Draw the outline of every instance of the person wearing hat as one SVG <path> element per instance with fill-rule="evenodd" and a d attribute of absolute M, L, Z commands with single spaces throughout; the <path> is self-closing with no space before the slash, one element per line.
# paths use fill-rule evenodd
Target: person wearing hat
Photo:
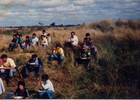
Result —
<path fill-rule="evenodd" d="M 90 33 L 86 33 L 86 39 L 85 37 L 83 41 L 83 45 L 85 45 L 88 50 L 90 50 L 92 55 L 93 55 L 96 63 L 97 59 L 97 47 L 93 46 L 93 40 L 90 36 Z"/>
<path fill-rule="evenodd" d="M 81 64 L 85 63 L 86 68 L 88 69 L 90 66 L 90 60 L 91 56 L 89 51 L 87 49 L 85 45 L 83 45 L 83 46 L 82 50 L 83 48 L 82 52 L 79 53 L 79 57 L 76 61 L 76 63 L 75 67 L 78 67 L 79 64 Z"/>
<path fill-rule="evenodd" d="M 64 50 L 60 47 L 60 43 L 59 42 L 56 46 L 56 49 L 54 46 L 52 54 L 50 58 L 50 61 L 47 63 L 52 64 L 53 59 L 58 61 L 58 64 L 60 68 L 62 63 L 62 62 L 64 59 Z"/>

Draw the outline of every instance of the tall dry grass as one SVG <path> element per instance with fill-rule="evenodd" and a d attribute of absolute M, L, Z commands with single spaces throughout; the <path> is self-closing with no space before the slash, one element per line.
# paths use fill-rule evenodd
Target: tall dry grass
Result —
<path fill-rule="evenodd" d="M 40 47 L 37 47 L 29 51 L 24 51 L 16 52 L 16 50 L 12 52 L 4 51 L 8 56 L 14 59 L 17 65 L 21 68 L 24 66 L 31 56 L 31 55 L 35 53 L 42 59 L 43 63 L 43 73 L 47 73 L 50 77 L 50 80 L 54 83 L 55 93 L 52 98 L 67 99 L 79 99 L 83 98 L 87 99 L 102 98 L 119 98 L 117 99 L 126 98 L 139 98 L 139 87 L 138 83 L 140 82 L 139 78 L 140 56 L 140 38 L 139 21 L 135 22 L 129 21 L 123 21 L 119 20 L 115 22 L 116 21 L 110 20 L 102 20 L 104 21 L 96 22 L 98 21 L 88 24 L 84 24 L 79 26 L 71 27 L 58 27 L 46 28 L 46 32 L 51 34 L 52 41 L 49 45 L 49 48 L 44 49 Z M 93 39 L 94 43 L 98 50 L 97 58 L 98 56 L 98 62 L 94 63 L 92 59 L 91 64 L 91 68 L 87 72 L 82 64 L 77 68 L 74 67 L 75 58 L 78 54 L 76 55 L 71 51 L 64 48 L 65 52 L 65 58 L 62 65 L 63 69 L 57 69 L 57 61 L 54 61 L 52 66 L 47 64 L 48 59 L 46 55 L 51 54 L 52 48 L 57 41 L 62 45 L 68 40 L 71 35 L 71 31 L 74 31 L 79 40 L 79 45 L 81 45 L 86 33 L 90 33 Z M 39 82 L 34 82 L 31 77 L 32 84 L 31 82 L 27 82 L 27 87 L 30 93 L 30 98 L 39 98 L 34 90 L 39 88 L 32 85 L 35 84 L 38 86 Z M 4 47 L 8 48 L 9 44 L 12 39 L 12 35 L 1 34 L 0 36 L 1 48 Z M 23 35 L 24 39 L 26 35 L 32 36 L 32 33 L 36 33 L 39 40 L 42 33 L 42 30 L 39 28 L 31 31 L 30 34 Z M 13 92 L 15 88 L 10 88 L 6 87 L 6 92 L 2 98 L 9 92 Z M 2 54 L 4 53 L 0 53 L 0 55 Z"/>

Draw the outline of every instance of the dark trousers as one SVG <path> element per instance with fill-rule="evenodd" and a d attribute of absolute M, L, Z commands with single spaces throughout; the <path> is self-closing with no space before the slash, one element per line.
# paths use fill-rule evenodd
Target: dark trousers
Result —
<path fill-rule="evenodd" d="M 90 63 L 90 59 L 82 59 L 78 58 L 77 57 L 76 62 L 79 66 L 79 64 L 83 64 L 87 67 L 89 67 Z M 78 67 L 77 65 L 76 67 Z"/>
<path fill-rule="evenodd" d="M 10 44 L 9 47 L 9 51 L 11 51 L 18 46 L 16 45 L 18 44 Z"/>
<path fill-rule="evenodd" d="M 34 71 L 35 72 L 35 76 L 36 78 L 39 77 L 40 73 L 41 73 L 42 67 L 40 64 L 38 67 L 28 66 L 27 65 L 25 69 L 26 73 L 26 76 L 29 76 L 29 72 L 33 72 Z"/>

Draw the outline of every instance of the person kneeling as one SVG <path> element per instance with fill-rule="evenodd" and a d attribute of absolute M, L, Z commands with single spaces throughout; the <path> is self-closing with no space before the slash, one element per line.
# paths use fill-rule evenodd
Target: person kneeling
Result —
<path fill-rule="evenodd" d="M 90 67 L 90 60 L 91 56 L 89 51 L 87 50 L 85 44 L 82 49 L 83 49 L 81 53 L 80 52 L 79 57 L 80 58 L 76 59 L 76 63 L 75 67 L 78 67 L 79 64 L 83 64 L 85 61 L 85 65 L 87 69 Z M 77 64 L 78 64 L 78 65 L 77 66 Z"/>
<path fill-rule="evenodd" d="M 26 71 L 26 75 L 27 79 L 29 76 L 29 72 L 35 71 L 35 78 L 33 79 L 37 78 L 35 79 L 39 80 L 39 78 L 43 64 L 40 58 L 38 58 L 36 54 L 33 54 L 31 59 L 29 60 L 25 69 Z"/>
<path fill-rule="evenodd" d="M 40 83 L 42 87 L 42 88 L 39 89 L 44 92 L 39 93 L 40 96 L 44 99 L 52 99 L 52 95 L 54 94 L 54 88 L 52 82 L 48 79 L 48 75 L 47 74 L 43 74 L 45 75 L 42 75 L 42 81 Z"/>
<path fill-rule="evenodd" d="M 59 67 L 61 67 L 62 62 L 64 59 L 64 52 L 62 48 L 61 49 L 60 44 L 57 44 L 55 49 L 55 46 L 52 53 L 52 54 L 50 58 L 50 61 L 47 63 L 52 64 L 53 59 L 57 60 L 58 62 Z"/>

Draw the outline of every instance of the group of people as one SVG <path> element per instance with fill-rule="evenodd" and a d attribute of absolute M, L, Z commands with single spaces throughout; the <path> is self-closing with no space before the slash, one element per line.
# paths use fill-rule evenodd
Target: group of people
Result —
<path fill-rule="evenodd" d="M 97 59 L 97 46 L 96 48 L 93 44 L 93 40 L 90 36 L 90 33 L 86 33 L 86 37 L 84 38 L 81 52 L 79 52 L 79 55 L 77 59 L 76 57 L 75 66 L 76 67 L 78 67 L 79 64 L 83 64 L 83 62 L 88 70 L 90 66 L 90 64 L 91 55 L 95 56 L 94 57 L 94 60 L 96 63 Z M 53 59 L 58 61 L 58 64 L 60 68 L 62 63 L 62 62 L 64 59 L 64 51 L 60 44 L 58 43 L 53 49 L 52 53 L 49 60 L 48 64 L 52 64 Z M 71 32 L 71 36 L 68 41 L 65 41 L 65 46 L 67 46 L 73 48 L 77 48 L 78 44 L 78 38 L 75 34 L 75 32 Z"/>
<path fill-rule="evenodd" d="M 26 40 L 24 42 L 24 38 L 23 40 L 22 35 L 16 34 L 17 35 L 13 35 L 13 39 L 10 44 L 9 47 L 9 51 L 11 51 L 16 47 L 20 46 L 22 50 L 23 49 L 26 47 L 26 49 L 29 49 L 30 47 L 41 46 L 46 47 L 51 40 L 50 34 L 47 34 L 45 30 L 43 30 L 42 33 L 43 33 L 41 36 L 41 41 L 39 45 L 39 39 L 37 38 L 35 33 L 32 34 L 32 38 L 30 40 L 29 36 L 26 36 Z M 83 41 L 82 49 L 78 56 L 78 57 L 75 62 L 75 67 L 78 67 L 79 64 L 83 64 L 84 63 L 87 69 L 91 66 L 90 65 L 91 54 L 94 54 L 95 58 L 95 62 L 97 59 L 97 49 L 94 45 L 93 47 L 93 39 L 91 38 L 89 33 L 86 33 L 86 36 Z M 13 75 L 18 69 L 13 59 L 6 57 L 8 56 L 4 54 L 1 56 L 0 63 L 0 77 L 4 73 L 6 73 L 7 77 L 8 80 L 6 81 L 7 85 L 10 85 L 10 80 L 11 80 Z M 36 54 L 33 54 L 31 58 L 27 63 L 25 67 L 23 68 L 24 78 L 27 79 L 29 78 L 29 73 L 33 71 L 35 72 L 34 79 L 39 80 L 39 76 L 40 76 L 43 64 L 40 58 L 38 58 Z M 42 75 L 42 81 L 40 82 L 42 87 L 40 90 L 44 91 L 38 94 L 43 98 L 52 98 L 52 96 L 54 92 L 54 90 L 52 82 L 48 79 L 48 75 L 47 74 L 43 74 L 45 75 Z M 49 60 L 48 64 L 52 64 L 53 60 L 57 60 L 60 68 L 64 59 L 64 51 L 60 43 L 57 43 L 55 47 L 53 48 L 52 53 Z M 14 93 L 12 94 L 8 94 L 8 96 L 12 96 L 13 99 L 16 96 L 22 96 L 22 98 L 29 98 L 29 93 L 27 89 L 26 90 L 24 81 L 19 81 L 18 83 L 18 87 Z M 73 48 L 77 48 L 78 44 L 78 38 L 75 34 L 75 32 L 71 32 L 71 37 L 67 40 L 69 41 L 65 41 L 65 46 L 67 46 Z M 4 88 L 0 90 L 0 93 L 4 92 L 5 90 Z M 0 83 L 2 83 L 2 80 L 0 79 Z"/>
<path fill-rule="evenodd" d="M 4 87 L 2 79 L 1 81 L 1 76 L 4 72 L 5 73 L 8 80 L 7 79 L 7 83 L 8 87 L 10 85 L 10 81 L 12 78 L 14 73 L 18 70 L 16 65 L 13 59 L 7 57 L 7 55 L 3 54 L 1 57 L 0 62 L 1 66 L 0 64 L 0 94 L 1 94 L 6 91 L 5 90 Z M 36 54 L 33 54 L 32 57 L 27 63 L 25 67 L 25 72 L 23 73 L 26 73 L 26 78 L 29 78 L 29 72 L 30 72 L 34 71 L 35 73 L 35 79 L 38 80 L 39 80 L 39 78 L 43 64 L 40 58 L 38 58 Z M 44 99 L 46 98 L 51 99 L 53 94 L 54 94 L 54 88 L 52 82 L 48 79 L 48 75 L 47 74 L 43 74 L 45 75 L 42 75 L 42 81 L 40 82 L 41 86 L 41 88 L 39 88 L 41 92 L 38 94 Z M 28 99 L 29 97 L 29 93 L 27 89 L 25 87 L 25 82 L 23 81 L 19 81 L 17 85 L 18 87 L 15 91 L 14 93 L 9 93 L 6 98 L 8 99 L 13 98 L 15 98 L 19 96 L 22 97 L 19 99 Z"/>
<path fill-rule="evenodd" d="M 47 47 L 48 45 L 51 41 L 50 33 L 46 33 L 45 29 L 44 31 L 43 29 L 41 37 L 41 41 L 39 41 L 39 40 L 36 35 L 37 34 L 33 33 L 31 38 L 31 40 L 29 36 L 26 36 L 26 37 L 25 41 L 21 34 L 19 35 L 20 34 L 15 34 L 14 33 L 13 38 L 9 46 L 9 51 L 11 51 L 15 48 L 17 47 L 21 47 L 21 49 L 25 49 L 23 48 L 29 49 L 31 47 L 40 46 Z M 40 42 L 40 44 L 38 43 Z"/>

